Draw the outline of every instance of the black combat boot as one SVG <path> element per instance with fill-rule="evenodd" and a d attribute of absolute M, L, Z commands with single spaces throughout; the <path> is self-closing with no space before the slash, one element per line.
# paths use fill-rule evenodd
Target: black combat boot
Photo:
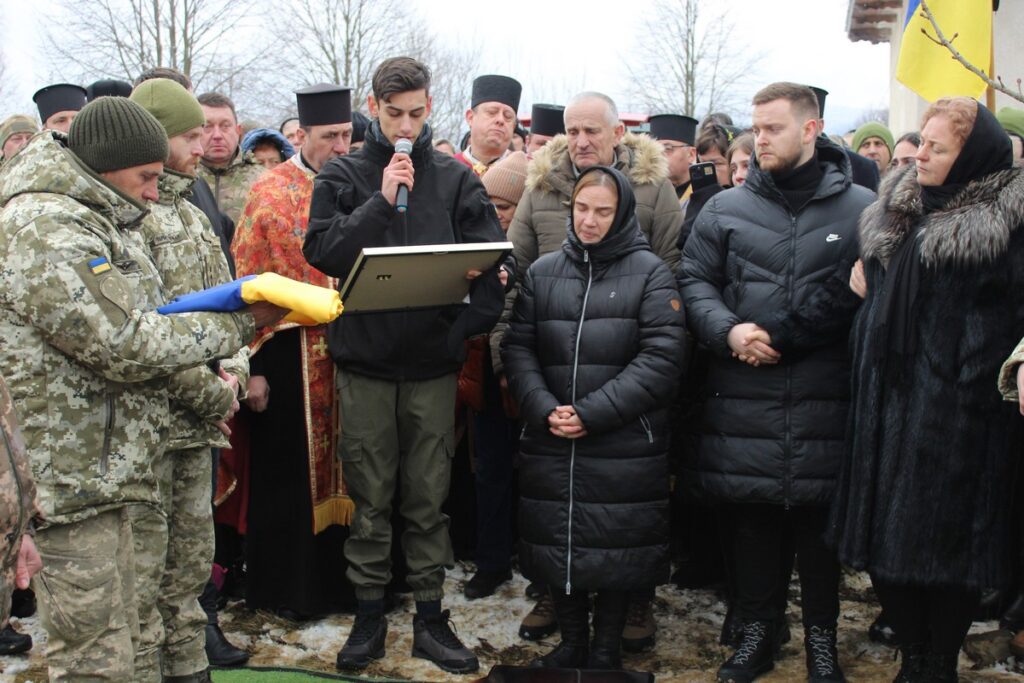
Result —
<path fill-rule="evenodd" d="M 805 652 L 809 683 L 824 683 L 845 682 L 845 677 L 839 665 L 837 647 L 837 633 L 835 627 L 825 627 L 816 625 L 808 627 L 805 631 Z"/>
<path fill-rule="evenodd" d="M 776 632 L 771 621 L 749 621 L 744 624 L 742 640 L 733 655 L 721 665 L 716 679 L 721 683 L 749 683 L 774 668 L 774 656 Z"/>
<path fill-rule="evenodd" d="M 364 669 L 375 659 L 382 659 L 385 653 L 385 643 L 387 632 L 387 621 L 382 611 L 371 611 L 357 614 L 352 628 L 344 646 L 337 655 L 336 665 L 339 670 L 348 671 L 358 671 Z"/>
<path fill-rule="evenodd" d="M 581 668 L 586 666 L 589 652 L 589 597 L 584 591 L 568 595 L 556 590 L 552 592 L 551 596 L 561 636 L 561 642 L 555 649 L 533 661 L 529 666 L 537 668 Z"/>
<path fill-rule="evenodd" d="M 622 633 L 630 603 L 630 593 L 623 591 L 601 590 L 596 595 L 594 617 L 594 631 L 589 654 L 587 668 L 594 670 L 622 670 L 621 651 Z"/>

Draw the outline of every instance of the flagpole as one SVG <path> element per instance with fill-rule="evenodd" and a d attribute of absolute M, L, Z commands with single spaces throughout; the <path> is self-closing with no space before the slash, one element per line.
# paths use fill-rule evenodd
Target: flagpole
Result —
<path fill-rule="evenodd" d="M 994 49 L 996 36 L 994 22 L 994 7 L 992 13 L 992 28 L 990 48 L 990 67 L 989 76 L 992 81 L 996 78 L 995 62 Z M 996 103 L 995 100 L 995 90 L 990 83 L 986 89 L 986 106 L 990 111 L 995 112 Z"/>

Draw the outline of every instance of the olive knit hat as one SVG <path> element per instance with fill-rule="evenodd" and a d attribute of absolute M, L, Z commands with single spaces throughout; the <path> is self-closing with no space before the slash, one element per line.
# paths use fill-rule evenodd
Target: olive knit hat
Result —
<path fill-rule="evenodd" d="M 879 122 L 872 121 L 864 124 L 855 131 L 851 147 L 854 152 L 858 152 L 863 142 L 869 138 L 875 137 L 881 139 L 887 146 L 891 155 L 895 145 L 894 137 L 891 132 L 886 126 Z"/>
<path fill-rule="evenodd" d="M 205 115 L 197 99 L 178 83 L 169 79 L 159 78 L 145 81 L 137 86 L 130 95 L 131 100 L 141 105 L 157 119 L 164 127 L 167 137 L 171 138 L 205 124 Z"/>
<path fill-rule="evenodd" d="M 140 105 L 126 98 L 118 97 L 101 97 L 86 105 L 74 119 L 68 134 L 68 146 L 89 168 L 98 173 L 114 171 L 166 160 L 168 156 L 168 141 L 164 129 L 156 119 Z"/>
<path fill-rule="evenodd" d="M 491 166 L 481 179 L 484 186 L 489 196 L 498 198 L 513 204 L 518 204 L 524 192 L 528 162 L 526 154 L 522 150 L 510 154 L 505 158 Z"/>
<path fill-rule="evenodd" d="M 1014 134 L 1024 139 L 1024 110 L 1014 108 L 1006 106 L 1002 108 L 997 112 L 996 117 L 999 122 L 1008 133 Z"/>

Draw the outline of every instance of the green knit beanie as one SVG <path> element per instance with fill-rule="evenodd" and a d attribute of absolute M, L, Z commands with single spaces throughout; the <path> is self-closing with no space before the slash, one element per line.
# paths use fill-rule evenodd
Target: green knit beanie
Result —
<path fill-rule="evenodd" d="M 997 120 L 1008 133 L 1014 134 L 1024 139 L 1024 110 L 1014 108 L 1006 106 L 1000 109 L 996 116 Z"/>
<path fill-rule="evenodd" d="M 854 152 L 857 152 L 864 141 L 869 138 L 874 137 L 880 138 L 887 146 L 891 156 L 895 144 L 894 137 L 888 128 L 884 125 L 878 122 L 869 122 L 864 124 L 855 131 L 851 147 Z"/>
<path fill-rule="evenodd" d="M 156 119 L 140 105 L 126 98 L 118 97 L 100 97 L 86 105 L 74 119 L 68 134 L 69 149 L 90 168 L 97 173 L 120 170 L 156 162 L 166 162 L 169 150 L 168 142 L 164 129 Z"/>
<path fill-rule="evenodd" d="M 130 96 L 131 100 L 141 105 L 157 119 L 165 129 L 167 137 L 171 138 L 205 124 L 205 115 L 197 99 L 178 83 L 169 79 L 159 78 L 145 81 L 136 87 Z"/>

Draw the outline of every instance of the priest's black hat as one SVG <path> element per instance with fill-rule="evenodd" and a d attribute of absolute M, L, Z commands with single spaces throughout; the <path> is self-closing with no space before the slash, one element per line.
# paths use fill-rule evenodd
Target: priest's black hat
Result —
<path fill-rule="evenodd" d="M 471 109 L 485 102 L 498 102 L 510 106 L 513 110 L 518 111 L 522 90 L 521 84 L 515 79 L 500 75 L 484 75 L 476 78 L 473 82 L 471 104 Z"/>
<path fill-rule="evenodd" d="M 79 111 L 87 104 L 86 90 L 80 86 L 66 83 L 50 85 L 40 89 L 33 96 L 33 100 L 36 104 L 42 121 L 44 125 L 49 118 L 60 111 Z"/>
<path fill-rule="evenodd" d="M 564 106 L 540 103 L 532 105 L 530 129 L 531 134 L 535 134 L 547 136 L 554 136 L 560 134 L 565 133 L 564 118 Z"/>
<path fill-rule="evenodd" d="M 819 118 L 824 119 L 825 101 L 828 94 L 828 91 L 818 87 L 812 86 L 806 86 L 813 91 L 817 99 L 819 110 Z"/>
<path fill-rule="evenodd" d="M 690 116 L 671 114 L 661 114 L 649 117 L 650 131 L 650 136 L 660 140 L 673 140 L 683 142 L 691 146 L 695 144 L 698 121 Z"/>
<path fill-rule="evenodd" d="M 321 83 L 296 91 L 296 97 L 299 121 L 302 126 L 329 125 L 352 122 L 351 100 L 351 88 L 332 84 Z"/>
<path fill-rule="evenodd" d="M 103 79 L 95 82 L 86 87 L 86 96 L 88 101 L 92 101 L 103 96 L 129 97 L 131 95 L 133 88 L 132 84 L 125 81 L 114 79 Z"/>

